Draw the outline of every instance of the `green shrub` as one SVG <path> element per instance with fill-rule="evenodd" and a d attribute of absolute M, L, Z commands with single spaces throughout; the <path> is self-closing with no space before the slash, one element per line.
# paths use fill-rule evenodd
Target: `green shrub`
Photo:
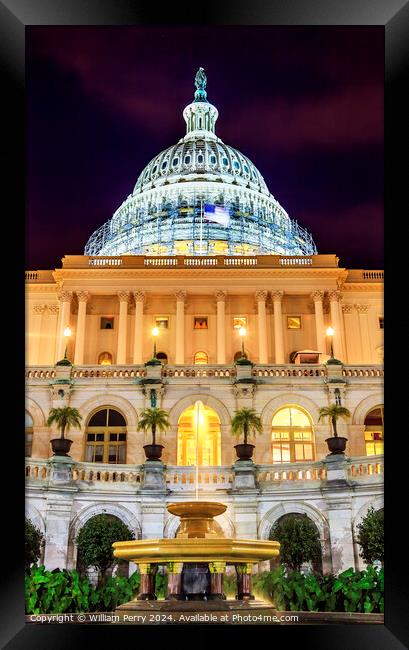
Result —
<path fill-rule="evenodd" d="M 368 565 L 377 560 L 384 563 L 384 509 L 376 511 L 371 507 L 361 523 L 357 526 L 358 532 L 357 541 L 361 548 L 360 555 Z"/>
<path fill-rule="evenodd" d="M 130 529 L 121 521 L 117 518 L 111 515 L 101 514 L 93 517 L 82 527 L 76 539 L 78 547 L 78 553 L 79 563 L 86 568 L 89 567 L 95 567 L 99 574 L 99 585 L 101 586 L 105 583 L 107 570 L 117 564 L 118 560 L 114 557 L 112 544 L 116 541 L 124 541 L 134 539 L 134 535 Z"/>
<path fill-rule="evenodd" d="M 307 515 L 293 514 L 287 514 L 277 521 L 272 530 L 270 535 L 271 539 L 276 540 L 280 542 L 280 559 L 282 564 L 292 571 L 299 571 L 303 563 L 320 561 L 322 556 L 322 550 L 318 531 L 314 523 L 309 519 Z"/>
<path fill-rule="evenodd" d="M 25 597 L 27 614 L 36 614 L 107 611 L 113 611 L 117 606 L 134 598 L 140 583 L 140 575 L 136 571 L 129 579 L 121 576 L 109 577 L 102 587 L 94 587 L 87 578 L 82 578 L 77 570 L 61 570 L 47 571 L 44 566 L 34 566 L 25 578 Z"/>
<path fill-rule="evenodd" d="M 44 542 L 44 537 L 40 531 L 27 517 L 25 520 L 25 570 L 29 571 L 31 565 L 37 563 L 37 562 L 41 555 L 41 549 Z"/>
<path fill-rule="evenodd" d="M 384 612 L 384 576 L 383 569 L 378 570 L 371 566 L 363 571 L 356 571 L 351 568 L 336 576 L 330 575 L 323 576 L 314 574 L 304 575 L 295 571 L 286 572 L 285 567 L 281 566 L 273 571 L 261 573 L 253 577 L 253 589 L 254 593 L 273 603 L 278 610 L 291 611 L 329 611 L 352 612 Z"/>

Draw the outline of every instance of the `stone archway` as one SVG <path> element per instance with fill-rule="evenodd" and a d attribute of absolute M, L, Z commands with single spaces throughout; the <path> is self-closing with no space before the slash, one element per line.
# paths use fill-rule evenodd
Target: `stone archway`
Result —
<path fill-rule="evenodd" d="M 230 414 L 226 406 L 218 399 L 208 394 L 204 394 L 197 392 L 198 393 L 193 393 L 181 399 L 172 406 L 169 411 L 169 418 L 171 425 L 177 427 L 180 416 L 187 408 L 191 406 L 197 401 L 201 401 L 204 405 L 209 407 L 216 412 L 220 420 L 221 425 L 230 426 Z"/>
<path fill-rule="evenodd" d="M 32 418 L 33 422 L 33 427 L 46 427 L 46 418 L 43 411 L 39 405 L 32 399 L 29 397 L 25 397 L 25 408 Z"/>
<path fill-rule="evenodd" d="M 381 404 L 383 405 L 384 397 L 382 393 L 376 393 L 368 396 L 359 402 L 354 411 L 352 417 L 352 424 L 357 425 L 364 425 L 366 416 L 370 410 Z"/>
<path fill-rule="evenodd" d="M 258 528 L 258 539 L 269 539 L 271 531 L 275 523 L 282 517 L 289 514 L 305 514 L 314 523 L 318 531 L 322 548 L 322 563 L 323 571 L 327 572 L 332 570 L 331 552 L 329 523 L 325 515 L 313 505 L 302 502 L 294 502 L 283 502 L 276 505 L 266 512 L 260 521 Z"/>
<path fill-rule="evenodd" d="M 269 401 L 264 407 L 261 414 L 262 423 L 265 430 L 269 428 L 274 414 L 280 408 L 290 405 L 299 406 L 306 411 L 307 411 L 311 418 L 313 425 L 318 425 L 319 410 L 319 406 L 310 399 L 301 394 L 293 393 L 285 393 L 285 394 L 277 396 Z"/>
<path fill-rule="evenodd" d="M 381 494 L 366 501 L 358 510 L 353 518 L 352 527 L 353 540 L 355 564 L 357 568 L 361 570 L 365 567 L 365 563 L 360 554 L 360 548 L 357 540 L 358 536 L 358 530 L 357 526 L 361 523 L 363 519 L 367 514 L 370 508 L 373 507 L 375 511 L 380 510 L 384 508 L 384 496 Z"/>
<path fill-rule="evenodd" d="M 103 503 L 87 506 L 78 512 L 71 521 L 69 527 L 67 557 L 67 568 L 76 568 L 77 560 L 77 548 L 75 540 L 80 530 L 89 520 L 95 516 L 102 514 L 112 515 L 122 521 L 135 535 L 135 539 L 140 539 L 142 534 L 141 526 L 139 521 L 134 514 L 127 508 L 121 505 L 112 503 Z"/>
<path fill-rule="evenodd" d="M 137 428 L 138 418 L 137 413 L 131 402 L 119 395 L 107 393 L 103 393 L 95 397 L 94 397 L 79 405 L 77 407 L 83 419 L 82 421 L 85 425 L 91 414 L 98 409 L 110 406 L 117 409 L 121 412 L 125 419 L 128 427 Z"/>

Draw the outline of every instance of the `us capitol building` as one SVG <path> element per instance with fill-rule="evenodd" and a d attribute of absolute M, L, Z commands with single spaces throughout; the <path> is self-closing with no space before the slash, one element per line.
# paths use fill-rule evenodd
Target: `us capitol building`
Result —
<path fill-rule="evenodd" d="M 221 501 L 228 506 L 226 514 L 217 518 L 226 536 L 267 539 L 275 522 L 288 513 L 304 513 L 316 524 L 322 544 L 324 572 L 363 566 L 356 540 L 356 527 L 370 507 L 383 508 L 383 271 L 341 268 L 336 254 L 318 254 L 312 236 L 292 219 L 274 197 L 254 164 L 246 156 L 216 136 L 217 108 L 207 100 L 205 71 L 198 69 L 194 99 L 183 111 L 187 135 L 157 155 L 142 171 L 133 190 L 109 221 L 90 236 L 83 255 L 65 255 L 60 269 L 26 271 L 26 515 L 42 530 L 46 541 L 42 560 L 48 568 L 77 567 L 76 535 L 92 516 L 105 512 L 124 521 L 139 538 L 175 537 L 179 520 L 166 511 L 166 502 L 193 499 L 197 488 L 200 499 Z M 254 408 L 263 422 L 263 433 L 250 441 L 256 445 L 252 461 L 237 462 L 230 426 L 231 416 L 242 407 Z M 162 462 L 146 462 L 143 447 L 151 437 L 138 430 L 138 414 L 153 404 L 168 411 L 171 428 L 157 440 L 163 446 Z M 45 426 L 50 408 L 70 405 L 82 414 L 81 428 L 67 432 L 73 443 L 68 457 L 53 457 L 49 439 L 60 436 L 56 429 Z M 331 434 L 328 421 L 318 421 L 319 408 L 334 403 L 340 403 L 352 412 L 348 422 L 339 421 L 338 434 L 348 439 L 345 455 L 329 456 L 326 440 Z M 246 366 L 236 362 L 243 356 L 252 362 Z M 161 364 L 146 364 L 155 356 Z"/>

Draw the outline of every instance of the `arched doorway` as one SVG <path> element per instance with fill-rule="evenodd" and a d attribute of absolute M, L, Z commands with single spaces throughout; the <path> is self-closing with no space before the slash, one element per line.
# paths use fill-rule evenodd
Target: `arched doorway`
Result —
<path fill-rule="evenodd" d="M 273 463 L 283 463 L 313 460 L 315 455 L 312 423 L 310 415 L 303 409 L 297 405 L 288 405 L 280 408 L 273 416 L 272 421 L 272 457 Z"/>
<path fill-rule="evenodd" d="M 199 466 L 216 466 L 221 464 L 221 443 L 220 420 L 216 412 L 211 408 L 200 401 L 196 401 L 196 403 L 183 411 L 178 421 L 178 443 L 177 464 L 183 466 L 195 466 L 197 461 Z"/>
<path fill-rule="evenodd" d="M 283 515 L 277 520 L 270 530 L 269 539 L 281 542 L 281 555 L 270 562 L 271 569 L 276 568 L 280 563 L 290 568 L 283 559 L 294 562 L 301 561 L 300 570 L 301 573 L 307 574 L 312 572 L 317 573 L 322 573 L 322 549 L 319 531 L 315 523 L 307 514 L 296 512 L 291 512 Z M 302 562 L 300 556 L 308 551 L 313 557 L 309 560 Z M 277 528 L 280 529 L 281 534 L 277 534 Z M 319 550 L 314 554 L 313 549 Z M 306 542 L 305 536 L 307 536 L 308 544 Z M 297 527 L 297 522 L 302 525 Z M 307 524 L 307 530 L 304 529 Z"/>

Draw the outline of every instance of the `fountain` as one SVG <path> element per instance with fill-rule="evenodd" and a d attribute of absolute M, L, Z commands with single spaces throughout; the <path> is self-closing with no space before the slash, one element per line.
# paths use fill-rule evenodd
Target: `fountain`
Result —
<path fill-rule="evenodd" d="M 254 599 L 251 578 L 254 565 L 259 562 L 272 559 L 279 555 L 279 543 L 275 541 L 226 538 L 214 517 L 224 513 L 228 507 L 222 503 L 206 501 L 171 502 L 166 508 L 170 513 L 180 517 L 180 526 L 175 539 L 154 539 L 119 541 L 113 544 L 115 557 L 134 562 L 138 565 L 141 577 L 140 592 L 136 599 L 118 607 L 116 613 L 121 614 L 145 610 L 170 611 L 196 611 L 199 606 L 200 611 L 215 610 L 271 609 L 271 605 Z M 234 565 L 237 576 L 237 592 L 235 600 L 227 600 L 223 590 L 223 576 L 227 565 Z M 164 601 L 158 601 L 155 592 L 155 577 L 159 565 L 166 565 L 168 574 L 168 592 Z"/>

